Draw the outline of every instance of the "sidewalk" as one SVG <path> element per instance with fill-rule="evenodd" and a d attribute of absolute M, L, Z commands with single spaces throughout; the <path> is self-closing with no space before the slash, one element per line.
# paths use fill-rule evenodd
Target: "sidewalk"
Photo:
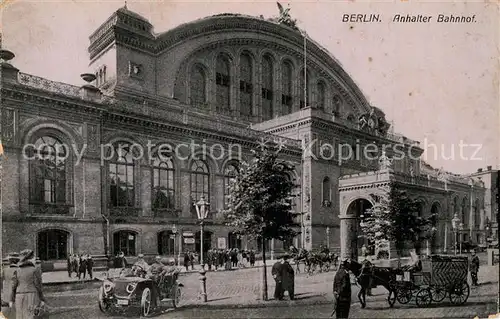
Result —
<path fill-rule="evenodd" d="M 88 276 L 84 279 L 78 279 L 74 272 L 70 278 L 66 271 L 60 271 L 44 272 L 42 275 L 42 281 L 44 285 L 48 286 L 52 286 L 72 284 L 82 284 L 89 283 L 97 281 L 102 281 L 105 277 L 106 271 L 103 270 L 94 272 L 94 278 L 90 279 Z M 223 272 L 236 271 L 240 269 L 248 269 L 257 268 L 262 266 L 262 260 L 256 262 L 253 267 L 249 266 L 241 268 L 236 268 L 229 270 L 223 268 L 216 271 L 218 272 Z M 190 266 L 187 272 L 185 267 L 179 267 L 181 273 L 187 273 L 185 274 L 195 273 L 199 272 L 201 269 L 200 265 L 194 265 L 195 269 L 193 270 Z M 277 260 L 266 260 L 267 266 L 272 266 Z M 208 268 L 206 265 L 205 269 L 208 273 Z M 212 266 L 212 272 L 215 270 Z"/>

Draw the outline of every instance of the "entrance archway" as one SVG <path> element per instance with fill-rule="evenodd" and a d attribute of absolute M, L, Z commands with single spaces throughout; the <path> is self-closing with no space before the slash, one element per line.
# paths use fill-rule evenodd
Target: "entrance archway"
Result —
<path fill-rule="evenodd" d="M 58 229 L 48 229 L 39 232 L 37 236 L 37 257 L 44 261 L 51 260 L 66 260 L 68 257 L 70 245 L 69 246 L 70 233 L 66 231 Z"/>
<path fill-rule="evenodd" d="M 361 256 L 361 249 L 364 244 L 370 252 L 374 253 L 374 243 L 368 241 L 363 232 L 360 225 L 363 216 L 365 215 L 366 211 L 373 207 L 372 203 L 366 199 L 362 198 L 359 198 L 350 203 L 347 210 L 347 215 L 355 217 L 355 222 L 353 226 L 354 235 L 351 237 L 352 242 L 351 246 L 356 252 L 356 256 Z"/>
<path fill-rule="evenodd" d="M 242 246 L 242 241 L 239 235 L 236 234 L 232 232 L 229 232 L 228 235 L 228 248 L 233 249 L 231 248 L 236 248 L 239 250 L 241 250 Z"/>
<path fill-rule="evenodd" d="M 175 253 L 175 238 L 173 232 L 169 230 L 165 230 L 158 233 L 157 237 L 158 249 L 158 254 L 161 255 L 174 255 Z"/>

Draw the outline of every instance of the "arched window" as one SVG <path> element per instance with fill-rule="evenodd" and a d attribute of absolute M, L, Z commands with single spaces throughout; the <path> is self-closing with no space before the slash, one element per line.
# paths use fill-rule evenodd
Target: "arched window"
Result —
<path fill-rule="evenodd" d="M 136 256 L 136 245 L 137 233 L 132 231 L 124 230 L 114 232 L 113 237 L 113 243 L 114 255 L 116 255 L 123 251 L 125 256 Z"/>
<path fill-rule="evenodd" d="M 350 113 L 347 117 L 347 121 L 353 123 L 355 122 L 355 117 L 351 114 Z"/>
<path fill-rule="evenodd" d="M 322 185 L 322 199 L 324 203 L 327 201 L 331 201 L 331 190 L 330 179 L 327 177 L 326 176 L 323 180 Z"/>
<path fill-rule="evenodd" d="M 247 54 L 242 54 L 240 58 L 240 112 L 244 115 L 248 116 L 252 115 L 253 100 L 253 73 L 252 62 L 251 57 Z"/>
<path fill-rule="evenodd" d="M 229 163 L 226 167 L 224 173 L 224 194 L 225 206 L 227 206 L 229 193 L 229 186 L 231 182 L 231 181 L 236 175 L 238 171 L 238 168 L 235 163 Z"/>
<path fill-rule="evenodd" d="M 284 61 L 282 68 L 282 104 L 283 114 L 288 114 L 292 113 L 293 97 L 292 99 L 293 83 L 293 65 L 288 61 Z"/>
<path fill-rule="evenodd" d="M 56 229 L 50 229 L 39 232 L 37 238 L 37 257 L 43 260 L 63 260 L 67 259 L 69 246 L 69 233 L 65 231 Z"/>
<path fill-rule="evenodd" d="M 234 233 L 230 232 L 228 234 L 228 244 L 230 249 L 236 248 L 239 250 L 241 250 L 242 246 L 242 242 L 240 236 Z"/>
<path fill-rule="evenodd" d="M 481 207 L 479 199 L 476 199 L 475 203 L 474 204 L 474 227 L 477 229 L 479 229 L 481 224 Z"/>
<path fill-rule="evenodd" d="M 134 170 L 134 159 L 131 148 L 131 144 L 127 142 L 119 142 L 114 144 L 114 150 L 113 157 L 109 163 L 109 203 L 110 207 L 134 207 L 135 205 Z"/>
<path fill-rule="evenodd" d="M 256 241 L 257 246 L 257 250 L 258 252 L 262 252 L 262 238 L 258 237 Z M 266 252 L 270 252 L 271 240 L 269 240 L 269 239 L 265 241 L 265 246 Z"/>
<path fill-rule="evenodd" d="M 102 67 L 99 71 L 99 85 L 102 85 L 103 83 L 103 72 Z"/>
<path fill-rule="evenodd" d="M 194 65 L 191 70 L 190 81 L 190 89 L 191 105 L 198 107 L 202 107 L 206 106 L 206 75 L 204 69 L 199 65 Z"/>
<path fill-rule="evenodd" d="M 103 66 L 103 83 L 107 82 L 106 81 L 106 68 L 107 70 L 106 66 Z"/>
<path fill-rule="evenodd" d="M 268 120 L 273 118 L 273 112 L 274 114 L 273 105 L 273 63 L 271 57 L 264 55 L 262 62 L 262 116 L 263 120 Z"/>
<path fill-rule="evenodd" d="M 333 111 L 335 114 L 339 114 L 343 103 L 342 100 L 342 98 L 337 94 L 335 95 L 334 95 L 332 99 L 333 103 Z"/>
<path fill-rule="evenodd" d="M 190 169 L 191 191 L 191 197 L 195 204 L 203 195 L 206 201 L 210 202 L 210 194 L 209 192 L 210 178 L 208 166 L 204 161 L 200 160 L 194 160 L 191 165 Z M 196 211 L 194 207 L 192 209 L 193 214 L 196 215 Z"/>
<path fill-rule="evenodd" d="M 326 103 L 326 87 L 324 82 L 323 81 L 319 81 L 317 84 L 317 107 L 320 109 L 325 109 Z"/>
<path fill-rule="evenodd" d="M 463 228 L 466 229 L 467 229 L 469 214 L 467 207 L 468 207 L 468 202 L 467 198 L 463 198 L 462 205 L 462 210 L 461 221 L 463 224 Z"/>
<path fill-rule="evenodd" d="M 165 231 L 163 231 L 159 233 L 158 234 L 157 243 L 158 241 L 158 254 L 161 255 L 174 255 L 175 253 L 175 241 L 174 237 L 175 235 L 169 230 Z"/>
<path fill-rule="evenodd" d="M 152 191 L 152 208 L 156 210 L 165 209 L 173 209 L 175 206 L 175 191 L 174 164 L 171 155 L 164 152 L 161 153 L 157 150 L 154 155 L 153 160 L 153 171 L 152 178 L 153 176 Z"/>
<path fill-rule="evenodd" d="M 300 99 L 300 108 L 302 108 L 306 107 L 310 105 L 310 85 L 309 87 L 310 79 L 310 73 L 308 72 L 307 71 L 305 75 L 306 77 L 305 85 L 304 82 L 304 71 L 302 71 L 299 77 L 300 79 L 299 83 Z M 306 97 L 303 95 L 307 95 Z"/>
<path fill-rule="evenodd" d="M 226 112 L 230 110 L 230 66 L 229 61 L 224 55 L 219 55 L 216 61 L 216 111 L 224 111 Z"/>
<path fill-rule="evenodd" d="M 65 214 L 69 212 L 64 206 L 69 200 L 67 184 L 67 161 L 68 153 L 67 146 L 53 136 L 42 136 L 35 141 L 34 148 L 29 150 L 30 160 L 30 203 L 38 207 L 52 207 L 47 213 L 54 213 Z"/>

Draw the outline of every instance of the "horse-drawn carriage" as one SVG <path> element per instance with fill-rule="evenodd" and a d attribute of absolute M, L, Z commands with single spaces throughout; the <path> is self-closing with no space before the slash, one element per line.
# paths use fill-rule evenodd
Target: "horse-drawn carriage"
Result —
<path fill-rule="evenodd" d="M 468 270 L 468 258 L 459 256 L 450 256 L 434 255 L 422 260 L 422 270 L 418 272 L 412 272 L 398 271 L 396 275 L 397 299 L 399 303 L 404 304 L 409 303 L 414 298 L 417 305 L 423 307 L 429 306 L 432 302 L 441 302 L 448 296 L 451 303 L 455 305 L 460 305 L 466 302 L 470 293 L 470 288 L 467 282 Z"/>
<path fill-rule="evenodd" d="M 329 272 L 332 268 L 336 268 L 338 263 L 338 257 L 335 253 L 331 252 L 327 249 L 322 249 L 319 251 L 308 251 L 304 249 L 299 250 L 291 250 L 291 255 L 294 261 L 296 268 L 297 273 L 300 273 L 300 264 L 303 263 L 304 265 L 304 271 L 310 275 L 317 271 L 320 272 Z"/>

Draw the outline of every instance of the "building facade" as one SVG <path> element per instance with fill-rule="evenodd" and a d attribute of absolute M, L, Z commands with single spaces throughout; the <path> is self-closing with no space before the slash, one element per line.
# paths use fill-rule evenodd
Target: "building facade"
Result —
<path fill-rule="evenodd" d="M 361 200 L 372 204 L 377 187 L 392 178 L 398 179 L 426 201 L 421 213 L 436 211 L 440 213 L 439 235 L 435 245 L 445 249 L 449 245 L 451 212 L 459 211 L 473 241 L 484 228 L 484 188 L 482 182 L 459 176 L 440 178 L 419 159 L 423 151 L 417 142 L 391 132 L 383 111 L 370 105 L 354 82 L 330 53 L 290 25 L 260 18 L 231 14 L 220 14 L 191 22 L 157 35 L 149 21 L 124 7 L 118 10 L 91 35 L 89 48 L 91 73 L 81 76 L 89 82 L 78 87 L 23 73 L 14 67 L 16 61 L 4 61 L 1 68 L 2 138 L 5 153 L 2 158 L 3 252 L 32 247 L 41 260 L 64 260 L 69 253 L 116 254 L 121 251 L 128 255 L 171 255 L 200 250 L 200 233 L 194 204 L 203 196 L 210 202 L 210 212 L 205 224 L 204 249 L 233 247 L 259 250 L 259 243 L 233 235 L 225 224 L 223 212 L 229 179 L 260 141 L 272 140 L 283 146 L 282 158 L 296 165 L 293 178 L 300 187 L 294 209 L 299 213 L 300 235 L 285 242 L 272 241 L 268 243 L 270 251 L 279 251 L 292 245 L 313 250 L 321 245 L 355 251 Z M 392 159 L 390 169 L 381 169 L 379 159 L 382 153 Z M 369 144 L 379 146 L 368 156 L 354 155 Z M 389 145 L 387 152 L 378 150 Z M 397 157 L 396 150 L 405 156 Z"/>

